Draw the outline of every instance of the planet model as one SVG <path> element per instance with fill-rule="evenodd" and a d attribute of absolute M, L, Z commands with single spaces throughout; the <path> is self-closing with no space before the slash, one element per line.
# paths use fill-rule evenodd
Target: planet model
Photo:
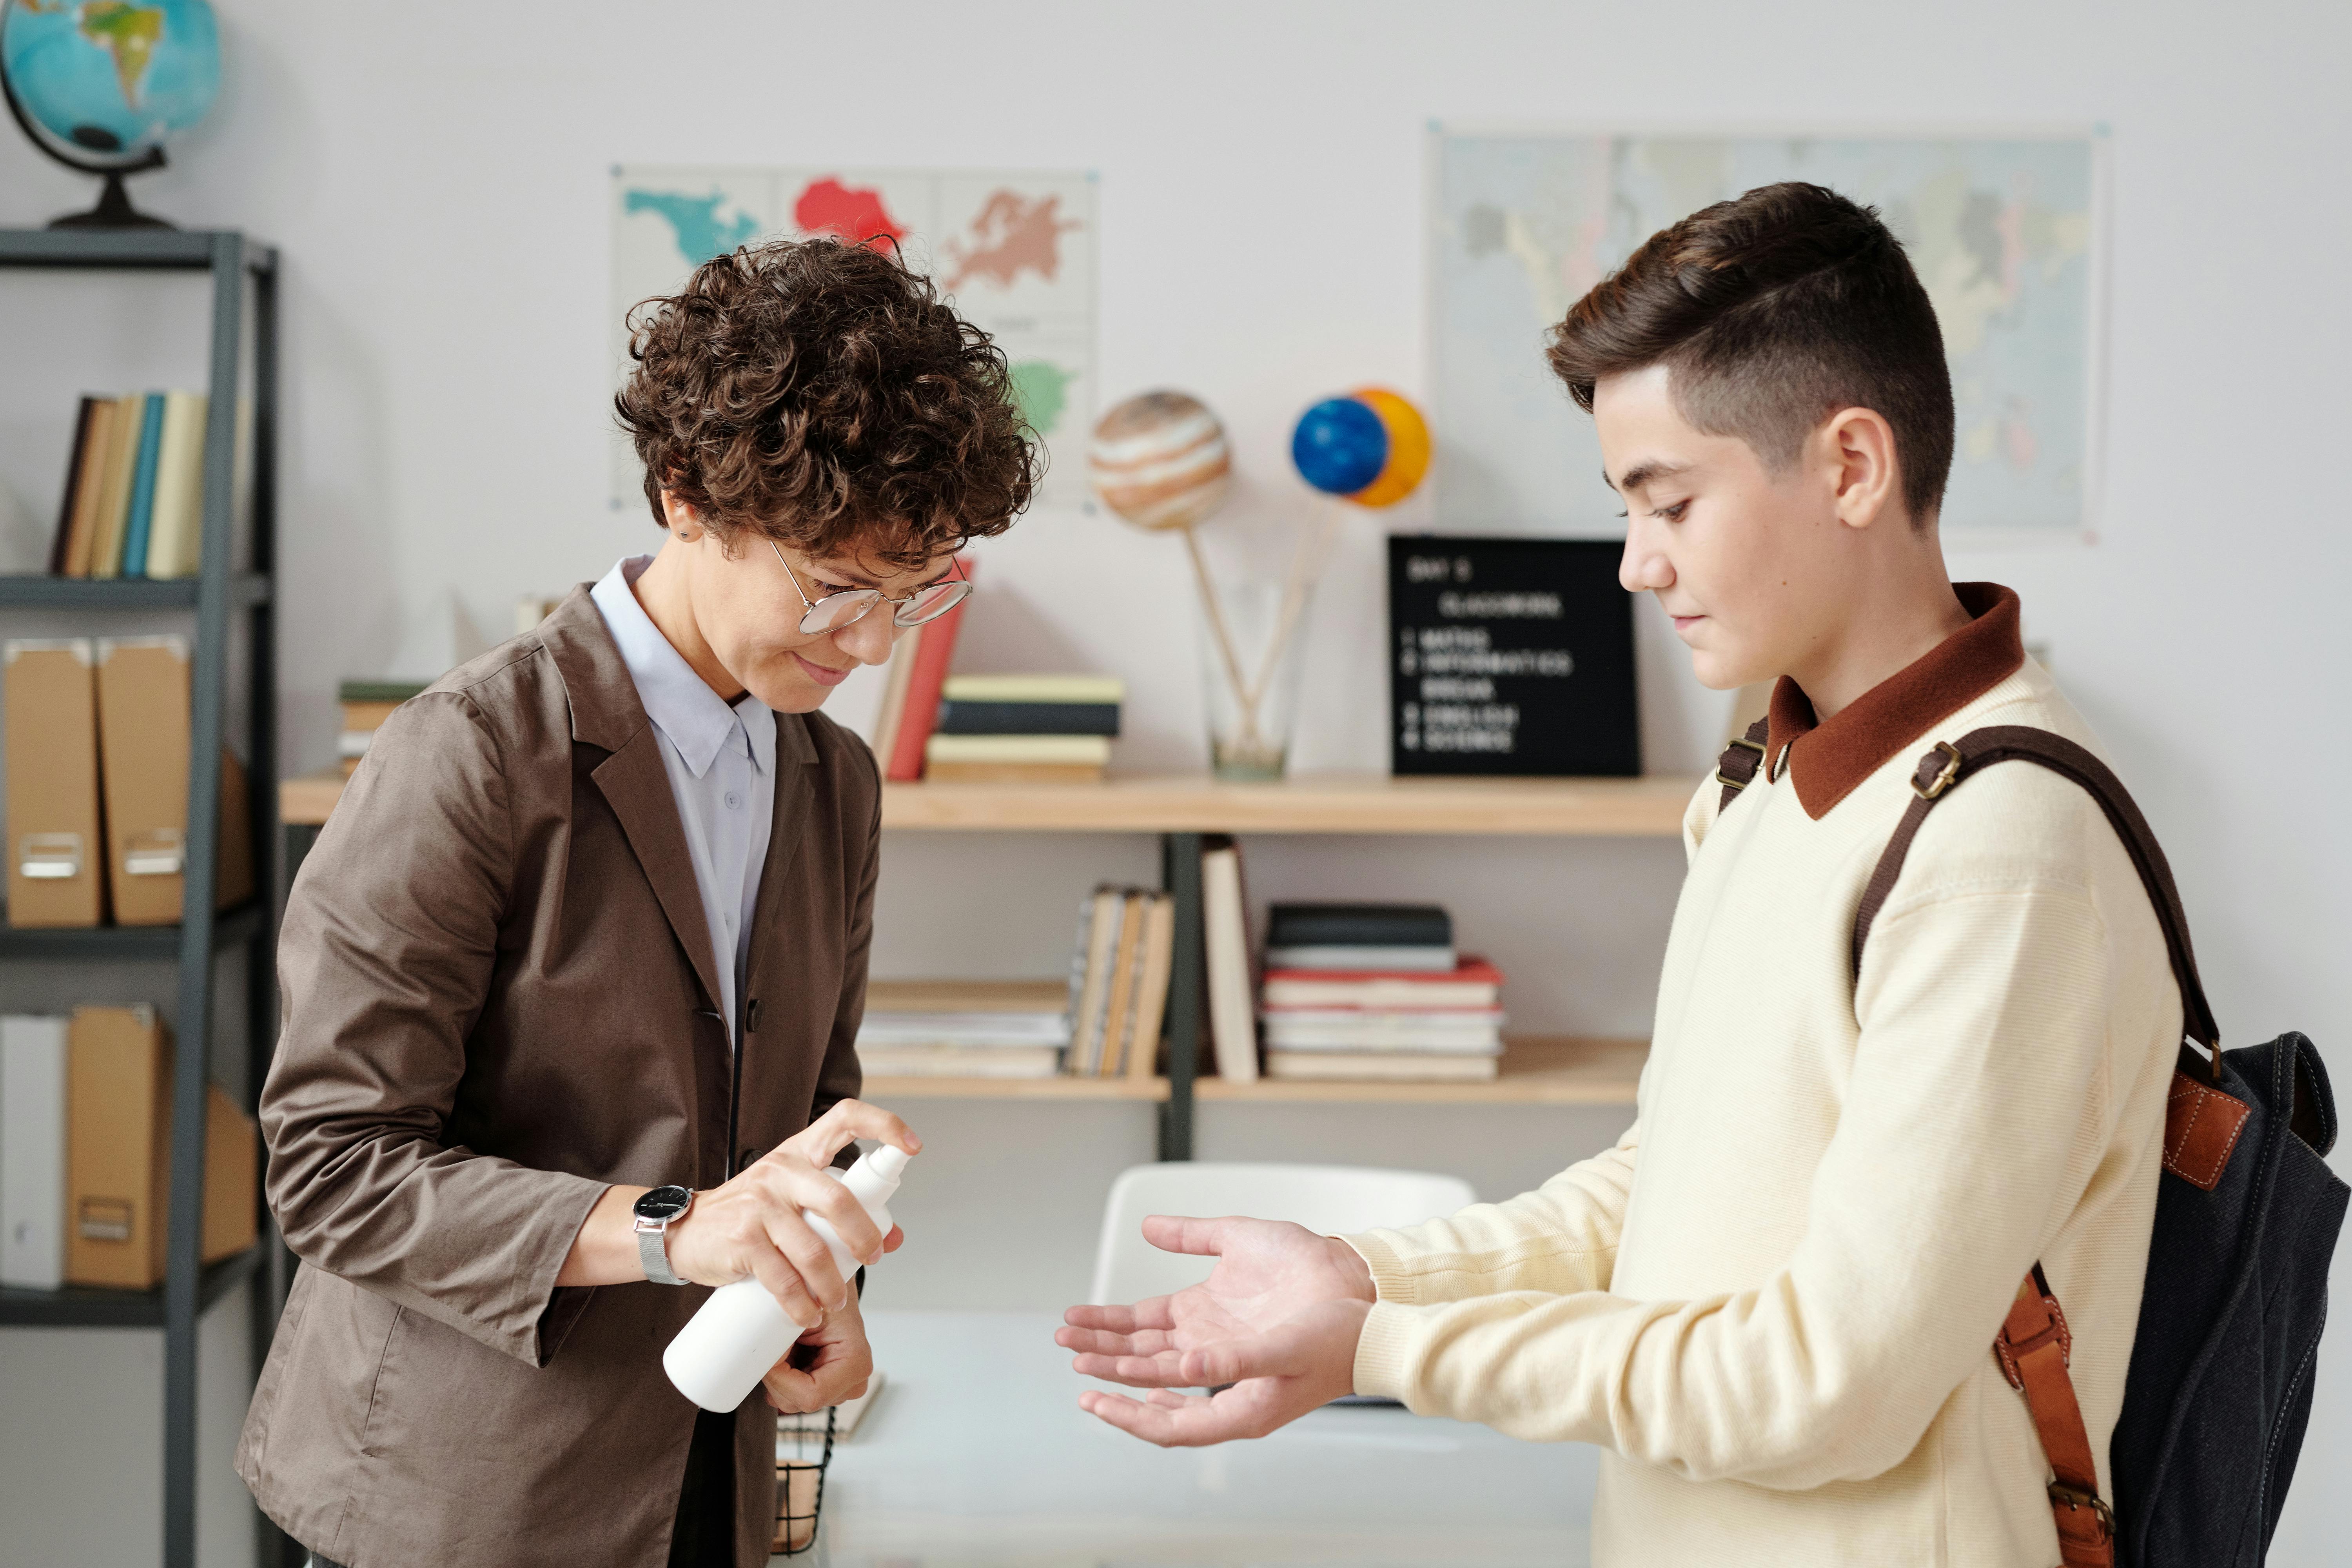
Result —
<path fill-rule="evenodd" d="M 1369 387 L 1357 390 L 1352 395 L 1371 408 L 1380 418 L 1387 434 L 1387 455 L 1381 469 L 1370 483 L 1347 496 L 1350 500 L 1366 507 L 1386 507 L 1402 500 L 1418 487 L 1428 472 L 1433 444 L 1425 419 L 1410 401 L 1391 391 Z"/>
<path fill-rule="evenodd" d="M 194 126 L 212 107 L 219 92 L 220 59 L 217 26 L 207 0 L 8 0 L 0 9 L 0 86 L 19 125 L 43 153 L 77 171 L 104 176 L 108 183 L 99 210 L 60 222 L 59 226 L 154 226 L 158 222 L 132 212 L 121 190 L 121 175 L 162 165 L 165 140 Z"/>
<path fill-rule="evenodd" d="M 1302 478 L 1316 489 L 1368 507 L 1388 507 L 1410 494 L 1426 475 L 1432 445 L 1427 425 L 1413 404 L 1398 394 L 1380 388 L 1364 388 L 1318 403 L 1302 415 L 1292 435 L 1292 457 Z"/>
<path fill-rule="evenodd" d="M 1295 428 L 1291 447 L 1293 461 L 1302 478 L 1313 488 L 1329 494 L 1347 497 L 1375 481 L 1386 461 L 1389 442 L 1386 427 L 1371 406 L 1349 395 L 1318 402 L 1302 415 Z"/>
<path fill-rule="evenodd" d="M 1232 465 L 1223 426 L 1202 402 L 1181 392 L 1159 390 L 1130 397 L 1109 409 L 1096 425 L 1089 454 L 1090 477 L 1095 493 L 1111 511 L 1131 524 L 1150 530 L 1190 529 L 1210 516 L 1225 498 Z"/>

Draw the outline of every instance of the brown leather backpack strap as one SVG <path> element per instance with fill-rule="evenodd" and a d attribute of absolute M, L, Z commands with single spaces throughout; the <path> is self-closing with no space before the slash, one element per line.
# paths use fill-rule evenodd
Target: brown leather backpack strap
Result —
<path fill-rule="evenodd" d="M 1873 872 L 1858 908 L 1852 942 L 1852 969 L 1858 981 L 1868 931 L 1900 874 L 1910 843 L 1928 813 L 1957 784 L 1990 765 L 2010 760 L 2030 761 L 2074 781 L 2100 805 L 2137 868 L 2162 930 L 2183 1000 L 2185 1033 L 2209 1048 L 2215 1081 L 2220 1079 L 2220 1035 L 2198 973 L 2184 911 L 2168 863 L 2136 803 L 2109 768 L 2084 748 L 2053 732 L 2030 726 L 1991 726 L 1971 731 L 1956 742 L 1938 742 L 1921 757 L 1911 780 L 1915 796 Z"/>
<path fill-rule="evenodd" d="M 1864 887 L 1852 935 L 1851 961 L 1857 984 L 1869 930 L 1899 878 L 1909 847 L 1927 815 L 1957 784 L 1990 764 L 2011 760 L 2030 761 L 2073 780 L 2096 800 L 2134 862 L 2158 918 L 2182 994 L 2185 1033 L 2209 1048 L 2215 1083 L 2221 1081 L 2220 1035 L 2200 978 L 2178 889 L 2161 848 L 2129 794 L 2110 769 L 2081 746 L 2050 731 L 2029 726 L 1990 726 L 1937 745 L 1920 757 L 1912 777 L 1913 798 Z M 2113 1512 L 2099 1494 L 2095 1457 L 2068 1369 L 2071 1340 L 2061 1308 L 2038 1263 L 2021 1286 L 1992 1348 L 2007 1379 L 2023 1396 L 2053 1470 L 2049 1493 L 2064 1568 L 2112 1568 L 2115 1559 Z M 2171 1163 L 2176 1138 L 2168 1124 L 2166 1159 Z M 2187 1074 L 2176 1076 L 2176 1104 Z M 2225 1161 L 2233 1128 L 2218 1156 Z"/>
<path fill-rule="evenodd" d="M 2095 1460 L 2068 1370 L 2072 1340 L 2062 1310 L 2038 1263 L 2021 1283 L 1993 1348 L 2009 1383 L 2021 1392 L 2053 1473 L 2048 1490 L 2064 1568 L 2111 1568 L 2115 1561 L 2115 1522 L 2111 1510 L 2099 1494 Z"/>
<path fill-rule="evenodd" d="M 1723 786 L 1718 806 L 1718 815 L 1728 808 L 1740 791 L 1752 782 L 1764 756 L 1769 721 L 1768 717 L 1756 721 L 1741 737 L 1735 738 L 1720 755 L 1715 780 Z"/>

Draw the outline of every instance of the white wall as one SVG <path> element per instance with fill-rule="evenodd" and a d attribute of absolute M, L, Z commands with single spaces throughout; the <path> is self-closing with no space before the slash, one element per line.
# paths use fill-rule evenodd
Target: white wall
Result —
<path fill-rule="evenodd" d="M 330 756 L 335 679 L 381 671 L 406 628 L 459 608 L 494 635 L 514 597 L 593 575 L 652 529 L 606 508 L 606 169 L 628 161 L 1094 167 L 1101 173 L 1102 384 L 1112 397 L 1156 383 L 1192 388 L 1223 414 L 1239 444 L 1240 500 L 1212 531 L 1229 563 L 1266 559 L 1302 510 L 1281 453 L 1291 416 L 1314 395 L 1367 380 L 1421 385 L 1420 142 L 1431 117 L 1684 124 L 2107 123 L 2115 134 L 2108 503 L 2097 546 L 1967 555 L 1955 571 L 2013 584 L 2067 687 L 2110 742 L 2174 858 L 2221 1018 L 2239 1043 L 2299 1026 L 2343 1054 L 2352 929 L 2334 888 L 2352 862 L 2341 604 L 2352 563 L 2328 456 L 2339 449 L 2352 308 L 2338 282 L 2352 237 L 2341 191 L 2352 110 L 2341 68 L 2352 26 L 2324 7 L 1984 3 L 1970 6 L 1290 4 L 827 6 L 719 3 L 330 7 L 219 0 L 229 65 L 223 108 L 138 199 L 186 223 L 242 225 L 286 247 L 284 721 L 296 769 Z M 1291 840 L 1252 844 L 1260 891 L 1427 890 L 1518 972 L 1512 1006 L 1528 1027 L 1640 1029 L 1677 866 L 1671 847 Z M 934 1254 L 877 1279 L 878 1299 L 1055 1305 L 1081 1279 L 1099 1180 L 1150 1147 L 1143 1114 L 1095 1108 L 984 1109 L 914 1106 L 940 1153 L 903 1211 Z M 1199 758 L 1191 607 L 1170 546 L 1096 517 L 1040 514 L 988 549 L 991 588 L 972 614 L 973 657 L 1009 662 L 1032 648 L 1123 673 L 1134 687 L 1129 765 L 1178 765 Z M 877 959 L 883 973 L 1052 973 L 1077 889 L 1100 875 L 1149 875 L 1148 842 L 894 838 Z M 1399 1117 L 1203 1110 L 1203 1152 L 1329 1153 L 1465 1171 L 1493 1194 L 1591 1149 L 1615 1127 L 1570 1115 Z M 1351 535 L 1316 608 L 1302 762 L 1368 767 L 1382 756 L 1377 539 Z M 2277 1561 L 2317 1564 L 2352 1477 L 2352 1346 L 2339 1331 L 2325 1352 L 2320 1405 Z M 105 1385 L 107 1356 L 68 1336 L 7 1335 L 7 1422 L 97 1454 L 106 1440 L 70 1390 Z M 0 477 L 37 510 L 53 505 L 73 374 L 0 377 Z M 20 318 L 18 279 L 0 279 L 0 365 L 88 354 L 87 384 L 145 384 L 143 332 Z M 0 222 L 29 223 L 88 201 L 84 186 L 0 133 Z M 1653 658 L 1650 738 L 1656 764 L 1695 769 L 1709 718 Z M 0 1465 L 0 1522 L 56 1516 L 59 1493 Z M 988 1261 L 1009 1214 L 1033 1248 Z M 34 1353 L 88 1378 L 18 1379 Z M 106 1483 L 132 1507 L 147 1479 L 133 1466 Z"/>

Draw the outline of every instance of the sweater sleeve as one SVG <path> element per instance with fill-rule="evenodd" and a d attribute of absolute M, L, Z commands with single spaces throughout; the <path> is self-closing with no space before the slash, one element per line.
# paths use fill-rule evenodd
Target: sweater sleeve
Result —
<path fill-rule="evenodd" d="M 1726 1479 L 1788 1489 L 1883 1474 L 1911 1452 L 1948 1395 L 1984 1358 L 2018 1283 L 2089 1181 L 2083 1130 L 2108 1121 L 2107 1020 L 2113 984 L 2107 931 L 2085 887 L 2029 879 L 1963 883 L 1881 915 L 1855 1003 L 1861 1032 L 1847 1097 L 1810 1192 L 1805 1232 L 1784 1267 L 1754 1289 L 1685 1300 L 1634 1300 L 1594 1289 L 1566 1295 L 1523 1288 L 1435 1306 L 1383 1300 L 1372 1308 L 1356 1353 L 1357 1391 L 1399 1397 L 1414 1411 L 1482 1422 L 1520 1438 L 1594 1442 L 1694 1480 Z"/>
<path fill-rule="evenodd" d="M 1632 1184 L 1639 1141 L 1639 1121 L 1612 1148 L 1554 1176 L 1537 1190 L 1498 1204 L 1479 1205 L 1409 1229 L 1385 1229 L 1342 1237 L 1369 1266 L 1381 1302 L 1418 1305 L 1449 1302 L 1500 1292 L 1526 1290 L 1559 1295 L 1607 1289 Z"/>
<path fill-rule="evenodd" d="M 427 692 L 394 710 L 302 868 L 289 899 L 278 954 L 283 1014 L 277 1052 L 261 1096 L 260 1122 L 268 1145 L 268 1197 L 289 1246 L 299 1258 L 533 1365 L 551 1358 L 572 1318 L 550 1308 L 586 1299 L 554 1283 L 580 1226 L 607 1184 L 564 1173 L 530 1169 L 446 1142 L 446 1130 L 467 1065 L 467 1039 L 488 997 L 513 869 L 509 792 L 495 743 L 468 699 L 456 692 Z"/>

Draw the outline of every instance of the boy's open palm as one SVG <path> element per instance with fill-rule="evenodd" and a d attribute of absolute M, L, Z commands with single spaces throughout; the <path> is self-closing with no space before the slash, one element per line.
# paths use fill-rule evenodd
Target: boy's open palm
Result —
<path fill-rule="evenodd" d="M 1220 1260 L 1205 1283 L 1129 1306 L 1073 1307 L 1055 1342 L 1076 1352 L 1073 1367 L 1078 1373 L 1153 1391 L 1142 1401 L 1096 1390 L 1080 1395 L 1082 1407 L 1111 1425 L 1161 1446 L 1195 1446 L 1264 1435 L 1351 1391 L 1356 1344 L 1375 1294 L 1368 1268 L 1346 1244 L 1292 1224 L 1245 1218 L 1199 1219 L 1155 1215 L 1143 1221 L 1144 1238 L 1166 1251 L 1216 1257 Z M 1226 1385 L 1212 1397 L 1179 1394 L 1173 1389 Z"/>

